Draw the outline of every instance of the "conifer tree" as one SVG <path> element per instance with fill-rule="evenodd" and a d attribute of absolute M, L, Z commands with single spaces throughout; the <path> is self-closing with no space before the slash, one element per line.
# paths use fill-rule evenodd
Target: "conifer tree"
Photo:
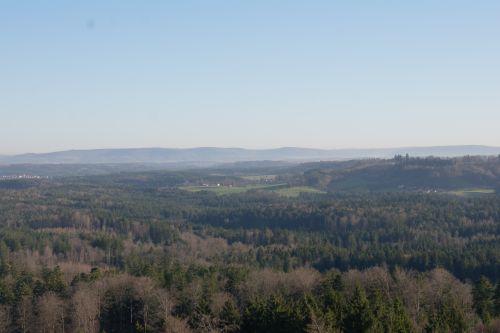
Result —
<path fill-rule="evenodd" d="M 350 300 L 347 306 L 347 311 L 346 316 L 344 320 L 344 329 L 346 333 L 355 332 L 368 332 L 374 325 L 374 317 L 370 308 L 370 305 L 365 292 L 363 288 L 358 285 L 355 289 L 354 294 Z"/>
<path fill-rule="evenodd" d="M 479 317 L 484 321 L 482 322 L 488 323 L 493 315 L 494 305 L 493 298 L 495 291 L 493 286 L 490 281 L 485 277 L 483 275 L 475 285 L 473 289 L 473 298 L 474 308 Z"/>

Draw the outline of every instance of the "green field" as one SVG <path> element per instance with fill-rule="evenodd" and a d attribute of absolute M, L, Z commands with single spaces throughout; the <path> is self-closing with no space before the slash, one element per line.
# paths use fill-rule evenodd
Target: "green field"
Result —
<path fill-rule="evenodd" d="M 448 193 L 459 196 L 467 196 L 465 197 L 479 196 L 495 194 L 495 190 L 494 189 L 484 188 L 476 188 L 474 189 L 464 189 L 452 191 L 448 192 Z"/>
<path fill-rule="evenodd" d="M 247 175 L 240 178 L 253 181 L 271 181 L 275 180 L 277 176 L 275 175 Z"/>
<path fill-rule="evenodd" d="M 325 194 L 326 192 L 317 189 L 312 187 L 304 186 L 295 186 L 297 187 L 293 187 L 281 188 L 274 191 L 280 195 L 288 197 L 298 197 L 301 193 L 318 194 Z"/>
<path fill-rule="evenodd" d="M 242 193 L 246 192 L 250 190 L 276 190 L 284 187 L 288 185 L 284 183 L 279 184 L 260 184 L 241 186 L 190 186 L 180 187 L 180 189 L 193 192 L 208 191 L 213 192 L 219 195 L 224 195 Z"/>
<path fill-rule="evenodd" d="M 301 193 L 318 194 L 325 194 L 326 192 L 307 186 L 302 186 L 288 187 L 288 184 L 284 183 L 278 184 L 258 184 L 242 186 L 188 186 L 180 187 L 180 189 L 192 192 L 208 191 L 216 193 L 218 195 L 226 195 L 242 193 L 246 192 L 250 190 L 267 190 L 272 191 L 282 196 L 287 197 L 298 197 Z"/>

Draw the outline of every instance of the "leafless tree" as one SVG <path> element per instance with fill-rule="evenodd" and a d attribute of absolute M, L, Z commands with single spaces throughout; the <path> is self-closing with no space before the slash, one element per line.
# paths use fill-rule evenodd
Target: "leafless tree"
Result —
<path fill-rule="evenodd" d="M 29 332 L 31 327 L 33 323 L 33 315 L 34 311 L 31 296 L 26 295 L 21 298 L 17 307 L 18 313 L 17 324 L 21 332 L 25 333 Z"/>
<path fill-rule="evenodd" d="M 150 313 L 152 310 L 152 304 L 155 300 L 155 288 L 154 284 L 152 280 L 148 278 L 141 278 L 135 281 L 135 288 L 137 293 L 139 297 L 142 301 L 142 310 L 143 324 L 144 332 L 146 333 L 148 329 L 148 326 L 150 318 Z"/>
<path fill-rule="evenodd" d="M 98 332 L 99 328 L 99 316 L 100 302 L 98 290 L 92 286 L 85 286 L 79 288 L 72 297 L 73 320 L 76 330 L 83 333 L 91 333 Z"/>
<path fill-rule="evenodd" d="M 9 329 L 11 323 L 10 308 L 4 305 L 0 306 L 0 333 L 6 333 L 10 330 Z"/>
<path fill-rule="evenodd" d="M 41 296 L 37 303 L 37 307 L 38 317 L 37 315 L 38 331 L 44 333 L 51 333 L 60 332 L 64 333 L 65 329 L 65 309 L 64 302 L 58 297 L 53 293 L 48 293 L 42 296 Z"/>
<path fill-rule="evenodd" d="M 176 317 L 172 316 L 171 316 L 165 328 L 165 333 L 192 333 L 192 331 L 189 327 L 186 320 L 180 319 Z"/>
<path fill-rule="evenodd" d="M 156 297 L 158 298 L 160 305 L 162 313 L 163 320 L 166 327 L 168 327 L 170 324 L 172 316 L 171 314 L 175 304 L 173 296 L 168 292 L 165 290 L 161 290 L 156 293 Z"/>

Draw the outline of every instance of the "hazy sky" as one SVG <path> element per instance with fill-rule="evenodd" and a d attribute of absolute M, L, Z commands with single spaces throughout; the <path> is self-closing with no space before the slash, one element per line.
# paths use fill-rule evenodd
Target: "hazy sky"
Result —
<path fill-rule="evenodd" d="M 75 148 L 142 147 L 242 146 L 256 148 L 286 146 L 333 148 L 465 144 L 500 145 L 500 0 L 347 1 L 293 0 L 210 1 L 204 0 L 129 1 L 125 0 L 39 1 L 0 0 L 0 154 L 49 151 Z"/>

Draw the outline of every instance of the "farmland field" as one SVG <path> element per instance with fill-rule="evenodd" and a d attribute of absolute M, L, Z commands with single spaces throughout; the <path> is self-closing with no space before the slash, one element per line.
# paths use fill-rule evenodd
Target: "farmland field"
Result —
<path fill-rule="evenodd" d="M 303 193 L 314 194 L 326 194 L 326 192 L 317 189 L 309 186 L 296 186 L 294 187 L 290 187 L 282 188 L 275 190 L 275 192 L 283 196 L 288 197 L 297 197 L 301 194 Z"/>
<path fill-rule="evenodd" d="M 494 189 L 482 188 L 477 188 L 475 189 L 464 189 L 452 191 L 448 192 L 451 194 L 459 196 L 470 197 L 480 196 L 496 194 Z"/>
<path fill-rule="evenodd" d="M 242 193 L 246 192 L 250 190 L 277 190 L 288 185 L 284 183 L 279 184 L 260 184 L 240 186 L 190 186 L 180 187 L 180 189 L 192 192 L 208 191 L 213 192 L 219 195 L 226 195 L 233 194 Z"/>

